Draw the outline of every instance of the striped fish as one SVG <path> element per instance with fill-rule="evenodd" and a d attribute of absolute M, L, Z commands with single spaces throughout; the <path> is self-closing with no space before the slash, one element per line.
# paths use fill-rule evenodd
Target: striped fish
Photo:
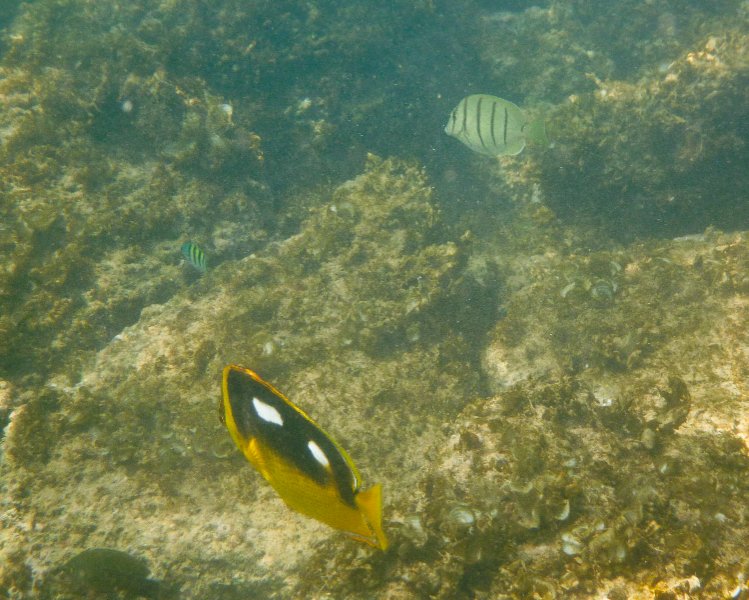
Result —
<path fill-rule="evenodd" d="M 207 262 L 205 254 L 201 248 L 195 243 L 191 241 L 187 241 L 181 245 L 181 251 L 186 260 L 197 269 L 203 273 L 207 267 Z"/>
<path fill-rule="evenodd" d="M 459 140 L 471 149 L 479 153 L 490 156 L 518 155 L 524 148 L 527 140 L 539 143 L 546 142 L 543 122 L 528 122 L 520 108 L 511 102 L 491 95 L 477 94 L 464 97 L 452 112 L 445 128 L 447 134 Z"/>

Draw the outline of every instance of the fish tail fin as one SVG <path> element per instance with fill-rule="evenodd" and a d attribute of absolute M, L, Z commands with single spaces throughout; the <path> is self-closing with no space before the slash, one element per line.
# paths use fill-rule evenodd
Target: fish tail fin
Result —
<path fill-rule="evenodd" d="M 547 135 L 545 123 L 542 117 L 529 122 L 525 126 L 525 132 L 526 138 L 531 144 L 544 147 L 548 147 L 550 143 Z"/>
<path fill-rule="evenodd" d="M 377 543 L 371 543 L 383 551 L 387 549 L 389 544 L 387 539 L 382 529 L 381 519 L 382 507 L 382 493 L 380 484 L 376 484 L 367 490 L 356 495 L 356 503 L 376 537 Z"/>

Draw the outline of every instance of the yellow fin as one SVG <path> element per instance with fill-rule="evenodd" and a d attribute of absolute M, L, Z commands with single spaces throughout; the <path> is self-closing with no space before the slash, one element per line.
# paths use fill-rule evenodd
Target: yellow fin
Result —
<path fill-rule="evenodd" d="M 382 491 L 381 484 L 377 483 L 367 490 L 357 494 L 355 500 L 358 507 L 374 534 L 377 540 L 377 544 L 365 539 L 364 541 L 384 551 L 388 549 L 389 543 L 382 529 Z"/>

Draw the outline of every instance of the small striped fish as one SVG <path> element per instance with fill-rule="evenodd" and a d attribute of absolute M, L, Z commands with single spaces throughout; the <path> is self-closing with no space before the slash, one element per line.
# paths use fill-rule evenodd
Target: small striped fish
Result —
<path fill-rule="evenodd" d="M 183 255 L 187 261 L 197 269 L 202 272 L 206 271 L 207 263 L 205 254 L 203 251 L 197 244 L 191 241 L 183 242 L 181 249 Z"/>
<path fill-rule="evenodd" d="M 511 102 L 491 95 L 477 94 L 464 97 L 452 112 L 445 128 L 447 134 L 459 140 L 471 149 L 479 153 L 490 156 L 517 155 L 523 150 L 528 139 L 535 142 L 544 143 L 546 138 L 542 122 L 529 123 L 520 108 Z"/>

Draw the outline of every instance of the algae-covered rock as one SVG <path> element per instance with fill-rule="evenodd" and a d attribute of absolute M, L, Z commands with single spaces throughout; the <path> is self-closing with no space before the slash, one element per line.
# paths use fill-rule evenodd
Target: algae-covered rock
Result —
<path fill-rule="evenodd" d="M 725 597 L 745 593 L 748 410 L 747 235 L 706 229 L 709 223 L 740 230 L 745 225 L 746 5 L 737 1 L 642 3 L 628 0 L 613 8 L 589 2 L 506 3 L 499 14 L 491 3 L 394 2 L 375 11 L 362 4 L 228 1 L 113 5 L 74 0 L 11 5 L 18 18 L 1 15 L 0 116 L 0 425 L 0 597 L 36 598 L 129 593 L 86 559 L 76 590 L 57 580 L 59 567 L 86 549 L 121 548 L 122 572 L 151 577 L 185 598 L 656 598 Z M 221 367 L 236 362 L 256 370 L 302 407 L 350 452 L 368 485 L 382 482 L 388 553 L 375 552 L 287 509 L 233 445 L 216 415 Z M 545 101 L 553 146 L 492 163 L 457 158 L 438 142 L 448 109 L 468 91 L 499 93 L 534 111 Z M 439 178 L 429 179 L 418 163 L 368 158 L 364 173 L 340 185 L 372 147 L 442 165 Z M 203 275 L 180 263 L 180 245 L 188 238 L 205 249 L 210 267 Z M 630 241 L 645 232 L 663 239 Z M 470 90 L 476 84 L 507 88 Z"/>
<path fill-rule="evenodd" d="M 532 270 L 524 269 L 524 282 L 505 305 L 506 317 L 494 328 L 494 342 L 487 347 L 485 363 L 496 385 L 508 385 L 528 367 L 536 375 L 552 372 L 566 372 L 592 381 L 605 376 L 633 373 L 642 368 L 682 369 L 711 355 L 708 340 L 719 339 L 724 322 L 736 318 L 736 303 L 746 291 L 747 282 L 740 265 L 747 252 L 745 236 L 708 231 L 706 235 L 666 242 L 641 243 L 616 252 L 601 251 L 590 255 L 560 254 L 536 257 Z M 739 336 L 737 346 L 744 341 Z"/>
<path fill-rule="evenodd" d="M 394 537 L 397 560 L 380 560 L 368 567 L 337 562 L 338 577 L 326 590 L 331 597 L 461 598 L 465 597 L 510 598 L 547 597 L 590 598 L 615 587 L 614 578 L 626 581 L 634 597 L 651 598 L 654 589 L 669 589 L 676 581 L 697 580 L 689 588 L 720 598 L 746 564 L 742 549 L 745 532 L 748 457 L 741 443 L 730 433 L 711 435 L 692 427 L 664 433 L 657 451 L 647 448 L 625 422 L 646 422 L 649 417 L 634 403 L 621 407 L 600 405 L 590 391 L 568 379 L 550 384 L 520 384 L 493 398 L 472 402 L 453 424 L 449 440 L 442 445 L 410 502 L 416 513 L 400 521 Z M 660 382 L 665 403 L 682 404 L 687 400 L 672 393 L 684 383 L 675 379 Z M 312 586 L 302 584 L 297 595 L 313 594 Z M 330 568 L 318 561 L 317 574 Z"/>
<path fill-rule="evenodd" d="M 240 261 L 228 261 L 207 272 L 193 287 L 164 304 L 151 306 L 100 353 L 79 384 L 68 388 L 63 377 L 43 391 L 24 396 L 15 410 L 6 440 L 3 478 L 20 513 L 33 513 L 40 528 L 27 532 L 28 540 L 63 540 L 76 547 L 116 546 L 148 559 L 155 578 L 191 590 L 192 597 L 240 597 L 256 587 L 281 593 L 297 583 L 307 561 L 331 543 L 335 553 L 354 555 L 361 549 L 341 535 L 289 513 L 234 448 L 216 413 L 221 366 L 229 362 L 246 364 L 270 379 L 335 435 L 355 458 L 367 482 L 384 484 L 387 525 L 390 506 L 409 496 L 422 476 L 421 468 L 442 438 L 440 426 L 479 393 L 478 335 L 494 317 L 494 305 L 468 306 L 466 294 L 481 294 L 483 287 L 464 273 L 467 243 L 438 242 L 439 217 L 420 169 L 372 157 L 366 174 L 342 186 L 308 218 L 299 234 Z M 25 558 L 40 577 L 63 558 L 61 545 L 42 556 Z M 199 565 L 214 562 L 209 572 Z"/>
<path fill-rule="evenodd" d="M 698 233 L 711 225 L 726 229 L 744 229 L 749 221 L 746 199 L 747 127 L 745 92 L 749 60 L 746 10 L 742 3 L 729 1 L 711 3 L 671 2 L 658 4 L 629 1 L 612 6 L 582 2 L 550 2 L 548 7 L 532 7 L 522 11 L 484 14 L 479 39 L 483 60 L 501 86 L 493 92 L 545 114 L 552 149 L 532 154 L 536 169 L 533 178 L 540 184 L 545 201 L 564 222 L 595 228 L 603 235 L 627 243 L 641 235 L 672 236 Z"/>
<path fill-rule="evenodd" d="M 0 371 L 9 376 L 63 371 L 75 379 L 85 354 L 99 349 L 123 328 L 136 320 L 142 307 L 165 300 L 185 284 L 179 268 L 179 247 L 186 237 L 200 239 L 217 260 L 247 254 L 267 237 L 261 217 L 251 222 L 241 216 L 261 212 L 257 208 L 268 196 L 246 171 L 227 182 L 217 182 L 215 175 L 189 174 L 146 153 L 120 151 L 136 141 L 121 134 L 117 143 L 107 150 L 91 137 L 91 120 L 99 118 L 67 71 L 48 69 L 38 77 L 21 68 L 3 70 L 0 80 L 2 144 L 0 155 L 2 187 L 0 246 L 5 251 L 0 276 L 0 327 L 5 343 L 0 351 Z M 79 112 L 58 113 L 52 104 L 60 93 L 70 95 L 70 102 L 83 105 Z M 253 165 L 249 151 L 233 156 L 245 159 L 244 168 Z M 121 126 L 137 136 L 133 122 Z M 221 160 L 207 151 L 206 161 Z M 110 136 L 116 133 L 107 125 Z"/>
<path fill-rule="evenodd" d="M 705 236 L 635 245 L 619 252 L 595 252 L 582 256 L 560 252 L 500 259 L 500 270 L 513 288 L 506 291 L 503 316 L 486 348 L 483 365 L 497 396 L 471 401 L 450 426 L 411 497 L 399 506 L 390 530 L 394 559 L 385 557 L 367 566 L 335 562 L 336 578 L 325 591 L 332 597 L 543 597 L 588 598 L 611 592 L 638 598 L 677 592 L 686 597 L 723 597 L 743 585 L 737 575 L 747 567 L 741 548 L 746 535 L 747 443 L 746 332 L 748 328 L 742 265 L 749 249 L 745 235 L 708 231 Z M 331 569 L 329 557 L 320 558 L 314 566 L 320 577 Z M 302 581 L 296 596 L 315 595 L 311 585 Z"/>
<path fill-rule="evenodd" d="M 166 300 L 184 284 L 176 266 L 182 241 L 194 239 L 208 250 L 211 264 L 250 254 L 274 235 L 281 237 L 297 227 L 303 215 L 284 192 L 290 188 L 307 190 L 358 173 L 368 148 L 392 146 L 382 123 L 404 116 L 401 90 L 362 75 L 358 80 L 362 89 L 356 94 L 338 72 L 358 73 L 361 67 L 384 61 L 383 48 L 393 46 L 392 25 L 403 28 L 400 36 L 408 42 L 415 24 L 435 11 L 430 3 L 399 2 L 373 15 L 364 7 L 339 8 L 336 3 L 324 2 L 300 8 L 295 2 L 260 2 L 249 8 L 239 0 L 208 8 L 200 1 L 151 5 L 135 2 L 122 6 L 76 0 L 50 0 L 20 9 L 17 18 L 7 24 L 0 77 L 0 189 L 3 196 L 0 247 L 5 251 L 0 276 L 0 333 L 9 341 L 0 351 L 0 372 L 8 376 L 63 372 L 75 380 L 83 362 L 135 319 L 143 307 Z M 416 38 L 411 53 L 422 58 L 429 39 Z M 431 125 L 421 126 L 422 147 L 433 137 Z M 402 56 L 388 55 L 388 64 L 402 63 Z M 415 86 L 410 93 L 418 97 L 423 92 Z M 408 117 L 421 124 L 413 110 Z"/>
<path fill-rule="evenodd" d="M 646 418 L 632 406 L 606 424 L 606 413 L 617 408 L 599 406 L 590 392 L 564 382 L 554 385 L 516 387 L 494 399 L 473 404 L 459 420 L 433 480 L 425 513 L 434 517 L 425 526 L 435 532 L 432 542 L 451 558 L 437 565 L 446 572 L 438 598 L 474 593 L 512 597 L 546 596 L 587 597 L 595 592 L 594 577 L 623 576 L 644 586 L 669 575 L 698 575 L 716 595 L 720 595 L 720 579 L 744 567 L 740 550 L 745 512 L 741 498 L 747 493 L 745 479 L 749 462 L 739 443 L 729 434 L 713 436 L 692 430 L 669 434 L 657 452 L 649 452 L 623 425 L 627 418 L 638 421 Z M 440 513 L 465 505 L 475 520 L 456 531 Z M 707 492 L 717 479 L 722 490 L 718 495 Z"/>
<path fill-rule="evenodd" d="M 639 235 L 675 236 L 698 233 L 708 226 L 742 229 L 749 223 L 746 199 L 747 130 L 744 125 L 749 117 L 743 100 L 749 63 L 749 38 L 741 31 L 730 30 L 719 36 L 704 37 L 691 51 L 674 58 L 666 69 L 648 75 L 635 83 L 596 79 L 597 90 L 572 97 L 555 111 L 548 124 L 556 141 L 555 148 L 542 156 L 540 178 L 549 204 L 562 219 L 581 221 L 601 228 L 602 232 L 616 239 L 628 241 Z"/>
<path fill-rule="evenodd" d="M 506 95 L 512 94 L 518 99 L 529 98 L 536 102 L 561 102 L 567 97 L 595 91 L 595 79 L 635 82 L 651 71 L 663 70 L 678 57 L 686 55 L 706 37 L 746 16 L 742 3 L 735 0 L 695 3 L 688 0 L 672 0 L 659 4 L 634 0 L 624 0 L 614 5 L 596 4 L 584 1 L 552 0 L 514 9 L 510 6 L 492 6 L 487 4 L 479 15 L 480 24 L 477 41 L 485 67 L 503 89 L 496 91 Z"/>

